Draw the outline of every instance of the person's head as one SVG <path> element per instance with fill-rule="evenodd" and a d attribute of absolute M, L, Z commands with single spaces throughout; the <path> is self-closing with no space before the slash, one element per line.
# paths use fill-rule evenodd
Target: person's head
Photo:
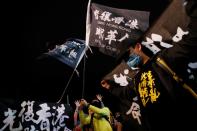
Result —
<path fill-rule="evenodd" d="M 95 106 L 96 107 L 101 108 L 101 102 L 97 99 L 95 99 L 91 101 L 91 105 Z"/>
<path fill-rule="evenodd" d="M 93 106 L 100 108 L 101 108 L 101 102 L 99 100 L 95 99 L 93 100 L 92 100 L 90 104 Z M 95 112 L 93 112 L 93 111 L 89 109 L 88 112 L 90 115 Z"/>
<path fill-rule="evenodd" d="M 127 59 L 133 62 L 132 63 L 137 65 L 134 66 L 138 67 L 143 64 L 144 64 L 148 61 L 149 57 L 144 53 L 142 49 L 143 47 L 140 43 L 136 43 L 134 46 L 129 48 L 130 53 L 129 54 L 129 58 L 131 59 Z"/>

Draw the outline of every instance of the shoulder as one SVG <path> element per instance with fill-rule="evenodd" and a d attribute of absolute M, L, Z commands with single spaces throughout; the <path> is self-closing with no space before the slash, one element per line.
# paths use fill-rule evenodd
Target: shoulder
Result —
<path fill-rule="evenodd" d="M 108 112 L 110 112 L 110 109 L 107 107 L 103 107 L 102 109 Z"/>

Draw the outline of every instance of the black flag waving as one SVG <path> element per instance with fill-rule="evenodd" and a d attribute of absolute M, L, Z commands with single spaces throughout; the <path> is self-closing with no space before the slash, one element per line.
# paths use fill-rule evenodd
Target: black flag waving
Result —
<path fill-rule="evenodd" d="M 130 10 L 114 8 L 106 6 L 93 3 L 91 5 L 91 26 L 89 42 L 90 45 L 93 46 L 99 47 L 100 51 L 104 53 L 105 54 L 115 57 L 119 55 L 128 48 L 129 45 L 136 42 L 142 35 L 147 29 L 149 26 L 149 12 L 143 11 Z"/>

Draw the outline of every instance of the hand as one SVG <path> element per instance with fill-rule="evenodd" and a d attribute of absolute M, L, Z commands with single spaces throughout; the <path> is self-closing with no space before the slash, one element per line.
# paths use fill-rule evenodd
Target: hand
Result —
<path fill-rule="evenodd" d="M 98 94 L 96 96 L 99 101 L 102 101 L 102 95 Z"/>
<path fill-rule="evenodd" d="M 75 101 L 76 108 L 78 108 L 80 105 L 80 101 L 78 100 Z"/>

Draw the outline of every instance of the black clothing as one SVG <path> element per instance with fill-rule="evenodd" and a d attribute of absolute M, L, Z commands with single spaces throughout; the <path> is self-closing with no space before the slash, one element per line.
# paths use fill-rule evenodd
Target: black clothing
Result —
<path fill-rule="evenodd" d="M 189 63 L 197 63 L 197 2 L 194 0 L 190 0 L 186 6 L 186 10 L 190 18 L 190 22 L 187 29 L 189 31 L 189 35 L 183 36 L 183 39 L 177 43 L 172 47 L 168 49 L 165 49 L 158 53 L 147 63 L 142 67 L 140 72 L 137 75 L 135 79 L 135 87 L 139 97 L 143 106 L 142 112 L 142 116 L 146 119 L 150 126 L 150 131 L 173 130 L 186 130 L 191 131 L 196 130 L 196 123 L 195 119 L 197 116 L 197 99 L 194 98 L 191 93 L 184 89 L 182 84 L 185 83 L 197 94 L 197 84 L 196 75 L 194 79 L 189 79 L 189 75 L 188 70 Z M 158 57 L 164 60 L 169 67 L 181 78 L 183 79 L 183 83 L 178 83 L 167 71 L 157 64 L 156 60 Z"/>

